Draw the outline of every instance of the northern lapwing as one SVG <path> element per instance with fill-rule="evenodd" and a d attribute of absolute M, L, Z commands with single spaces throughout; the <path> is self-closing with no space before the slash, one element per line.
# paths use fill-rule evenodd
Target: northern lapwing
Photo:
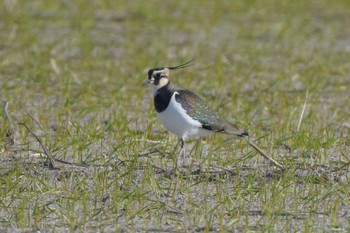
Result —
<path fill-rule="evenodd" d="M 209 107 L 199 96 L 188 90 L 175 85 L 169 79 L 170 71 L 187 67 L 191 65 L 192 60 L 183 64 L 170 67 L 160 67 L 149 69 L 147 74 L 148 78 L 144 81 L 143 86 L 152 85 L 153 89 L 154 106 L 157 114 L 165 128 L 179 137 L 181 145 L 181 152 L 182 156 L 185 156 L 184 147 L 185 140 L 190 137 L 202 137 L 214 132 L 229 134 L 244 138 L 249 136 L 248 132 L 236 124 L 228 122 L 224 119 L 220 118 L 218 114 Z M 283 168 L 283 166 L 268 156 L 250 140 L 248 140 L 249 144 L 262 155 L 280 168 Z"/>

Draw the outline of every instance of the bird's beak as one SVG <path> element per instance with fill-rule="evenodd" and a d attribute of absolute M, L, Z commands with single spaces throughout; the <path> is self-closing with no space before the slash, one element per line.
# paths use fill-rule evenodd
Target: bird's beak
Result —
<path fill-rule="evenodd" d="M 150 84 L 152 82 L 148 79 L 147 79 L 143 82 L 142 86 L 146 86 Z"/>

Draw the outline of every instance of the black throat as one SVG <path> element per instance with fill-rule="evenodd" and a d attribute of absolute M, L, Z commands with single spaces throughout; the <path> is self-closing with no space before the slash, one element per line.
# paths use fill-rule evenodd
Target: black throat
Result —
<path fill-rule="evenodd" d="M 157 90 L 154 96 L 154 105 L 157 112 L 159 113 L 163 112 L 167 108 L 169 104 L 174 91 L 171 90 L 170 85 L 170 81 L 168 84 Z"/>

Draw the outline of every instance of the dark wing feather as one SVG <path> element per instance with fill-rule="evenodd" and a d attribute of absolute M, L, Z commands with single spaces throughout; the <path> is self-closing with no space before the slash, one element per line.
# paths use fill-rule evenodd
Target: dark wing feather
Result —
<path fill-rule="evenodd" d="M 210 130 L 218 132 L 227 133 L 240 136 L 246 136 L 248 135 L 242 128 L 235 124 L 233 124 L 227 121 L 222 119 L 211 109 L 209 107 L 202 99 L 195 94 L 185 89 L 175 90 L 179 93 L 175 97 L 176 101 L 182 105 L 182 106 L 187 112 L 191 117 L 199 121 L 204 129 Z"/>

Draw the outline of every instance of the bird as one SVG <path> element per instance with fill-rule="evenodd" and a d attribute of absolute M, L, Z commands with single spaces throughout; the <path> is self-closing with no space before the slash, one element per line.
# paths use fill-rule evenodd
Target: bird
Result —
<path fill-rule="evenodd" d="M 142 86 L 147 86 L 151 85 L 153 88 L 153 100 L 155 111 L 164 127 L 169 131 L 179 137 L 181 148 L 180 153 L 184 159 L 185 155 L 184 146 L 186 139 L 193 137 L 200 138 L 212 133 L 220 133 L 232 135 L 243 138 L 248 138 L 250 134 L 240 126 L 234 123 L 232 123 L 220 117 L 218 113 L 213 110 L 207 105 L 203 99 L 191 91 L 176 85 L 170 81 L 170 72 L 179 69 L 185 68 L 192 65 L 193 59 L 191 60 L 179 65 L 167 67 L 157 67 L 149 69 L 147 73 L 147 79 L 143 82 Z M 267 159 L 280 168 L 283 168 L 283 166 L 268 156 L 249 139 L 249 145 L 250 145 Z"/>

